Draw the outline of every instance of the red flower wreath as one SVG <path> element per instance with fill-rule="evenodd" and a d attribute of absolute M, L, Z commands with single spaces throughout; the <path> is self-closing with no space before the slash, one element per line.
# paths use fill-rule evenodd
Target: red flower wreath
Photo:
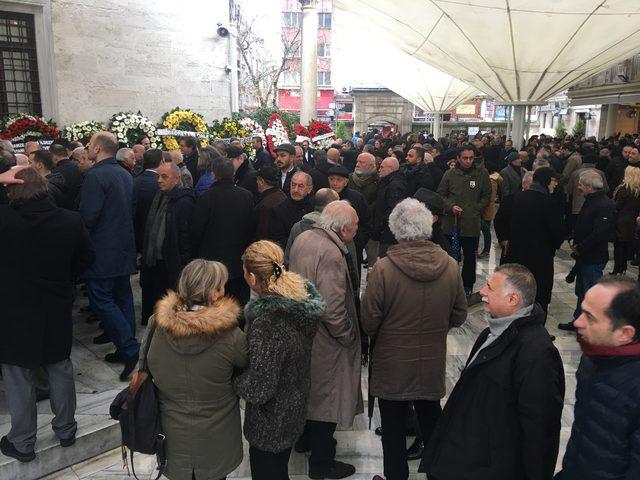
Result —
<path fill-rule="evenodd" d="M 298 136 L 310 137 L 310 135 L 309 130 L 305 127 L 298 123 L 298 124 L 295 125 L 294 130 L 295 135 Z"/>
<path fill-rule="evenodd" d="M 27 115 L 23 115 L 8 120 L 6 121 L 4 130 L 0 133 L 0 138 L 8 140 L 12 140 L 20 136 L 33 132 L 34 136 L 43 139 L 54 139 L 59 137 L 59 132 L 55 125 L 50 122 L 46 122 L 39 117 Z"/>

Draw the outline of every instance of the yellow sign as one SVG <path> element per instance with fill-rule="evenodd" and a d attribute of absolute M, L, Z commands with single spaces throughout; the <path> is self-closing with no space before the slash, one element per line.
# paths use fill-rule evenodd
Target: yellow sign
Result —
<path fill-rule="evenodd" d="M 459 105 L 456 109 L 456 114 L 461 115 L 475 115 L 476 111 L 476 105 L 474 104 L 461 104 L 463 105 Z"/>

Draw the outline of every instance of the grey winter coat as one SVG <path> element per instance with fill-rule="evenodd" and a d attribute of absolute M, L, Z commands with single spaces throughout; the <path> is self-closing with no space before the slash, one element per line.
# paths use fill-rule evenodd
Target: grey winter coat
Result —
<path fill-rule="evenodd" d="M 324 301 L 314 286 L 306 281 L 307 298 L 299 301 L 276 295 L 265 295 L 248 304 L 245 309 L 245 318 L 249 325 L 247 335 L 249 346 L 249 368 L 234 380 L 234 391 L 246 401 L 244 433 L 249 444 L 261 450 L 276 453 L 289 449 L 303 432 L 310 387 L 310 365 L 313 340 L 325 308 Z"/>
<path fill-rule="evenodd" d="M 311 388 L 307 416 L 308 420 L 337 423 L 345 428 L 351 427 L 356 414 L 363 412 L 361 384 L 361 350 L 360 335 L 353 288 L 346 261 L 347 248 L 335 233 L 318 227 L 314 227 L 298 236 L 291 250 L 290 269 L 306 278 L 314 284 L 326 302 L 326 311 L 319 326 L 313 345 L 311 363 Z"/>

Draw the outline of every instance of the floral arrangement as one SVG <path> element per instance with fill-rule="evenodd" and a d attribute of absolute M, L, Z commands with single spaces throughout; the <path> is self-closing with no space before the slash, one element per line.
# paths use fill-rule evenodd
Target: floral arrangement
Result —
<path fill-rule="evenodd" d="M 70 141 L 78 141 L 85 145 L 88 143 L 92 135 L 97 132 L 105 129 L 104 124 L 100 122 L 90 121 L 82 121 L 84 122 L 75 123 L 64 128 L 61 133 L 62 137 Z"/>
<path fill-rule="evenodd" d="M 316 137 L 324 134 L 333 133 L 333 129 L 329 124 L 323 121 L 316 120 L 312 120 L 309 126 L 308 130 L 311 138 L 315 138 Z"/>
<path fill-rule="evenodd" d="M 255 121 L 248 117 L 246 117 L 238 121 L 239 125 L 245 130 L 250 137 L 259 136 L 262 140 L 263 147 L 267 143 L 263 128 Z M 250 158 L 254 158 L 256 153 L 255 150 L 250 142 L 245 142 L 244 147 L 245 152 Z"/>
<path fill-rule="evenodd" d="M 125 143 L 131 146 L 139 142 L 142 137 L 147 136 L 151 143 L 151 148 L 158 148 L 160 144 L 160 139 L 157 134 L 156 127 L 153 122 L 139 112 L 135 113 L 131 112 L 121 112 L 113 115 L 110 121 L 109 128 L 116 136 L 118 141 Z"/>
<path fill-rule="evenodd" d="M 15 141 L 23 141 L 29 138 L 48 140 L 58 138 L 60 133 L 55 124 L 52 120 L 46 121 L 37 116 L 26 114 L 18 114 L 6 119 L 3 123 L 3 129 L 0 135 L 3 139 Z"/>
<path fill-rule="evenodd" d="M 281 115 L 276 112 L 269 117 L 269 128 L 266 130 L 268 149 L 275 158 L 275 147 L 289 142 L 289 131 Z"/>
<path fill-rule="evenodd" d="M 203 116 L 187 109 L 181 109 L 177 107 L 172 110 L 164 114 L 162 118 L 162 126 L 170 130 L 194 131 L 208 134 L 208 129 Z M 175 136 L 168 135 L 163 137 L 164 147 L 169 151 L 178 150 L 179 146 L 178 141 Z M 208 136 L 202 136 L 198 137 L 201 148 L 209 144 Z"/>
<path fill-rule="evenodd" d="M 300 124 L 296 124 L 294 128 L 294 132 L 296 136 L 306 137 L 310 138 L 310 134 L 308 129 Z"/>
<path fill-rule="evenodd" d="M 222 120 L 217 120 L 212 123 L 209 130 L 210 134 L 217 139 L 224 139 L 232 137 L 244 138 L 248 136 L 248 132 L 240 125 L 238 121 L 227 118 L 223 118 Z"/>

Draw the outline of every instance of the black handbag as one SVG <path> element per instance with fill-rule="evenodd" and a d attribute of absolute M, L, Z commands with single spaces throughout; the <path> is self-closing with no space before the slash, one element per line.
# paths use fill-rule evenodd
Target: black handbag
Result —
<path fill-rule="evenodd" d="M 129 448 L 130 456 L 131 470 L 135 478 L 138 479 L 135 470 L 133 456 L 135 452 L 146 454 L 156 454 L 158 466 L 158 473 L 156 480 L 163 474 L 166 466 L 165 437 L 162 433 L 160 422 L 160 410 L 157 390 L 148 367 L 147 357 L 156 326 L 155 321 L 149 326 L 150 330 L 144 350 L 142 367 L 132 378 L 129 385 L 118 394 L 110 406 L 110 416 L 120 423 L 122 438 L 122 450 L 123 462 L 129 473 L 126 448 Z"/>

